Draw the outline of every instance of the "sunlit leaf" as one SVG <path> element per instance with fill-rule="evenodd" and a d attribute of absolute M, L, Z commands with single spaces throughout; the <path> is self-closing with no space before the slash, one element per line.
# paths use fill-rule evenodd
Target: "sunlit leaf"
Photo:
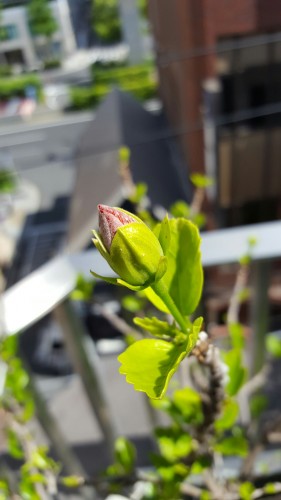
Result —
<path fill-rule="evenodd" d="M 136 451 L 134 445 L 130 441 L 123 437 L 119 437 L 115 442 L 114 450 L 115 452 L 115 461 L 123 467 L 125 473 L 129 474 L 133 470 L 136 458 Z"/>
<path fill-rule="evenodd" d="M 162 455 L 169 461 L 174 462 L 181 458 L 188 456 L 194 448 L 195 442 L 191 436 L 177 428 L 157 428 L 155 433 L 160 450 Z"/>
<path fill-rule="evenodd" d="M 190 213 L 190 207 L 186 202 L 182 200 L 177 200 L 170 208 L 170 212 L 173 216 L 174 217 L 181 217 L 188 218 Z"/>
<path fill-rule="evenodd" d="M 196 187 L 201 188 L 205 188 L 213 185 L 214 183 L 213 179 L 209 177 L 198 173 L 195 173 L 190 176 L 191 183 L 192 182 Z"/>
<path fill-rule="evenodd" d="M 189 387 L 184 387 L 186 388 L 179 389 L 174 392 L 172 399 L 174 405 L 180 412 L 182 416 L 187 423 L 202 423 L 203 421 L 202 403 L 200 395 L 196 391 Z"/>
<path fill-rule="evenodd" d="M 170 236 L 170 243 L 166 255 L 168 262 L 167 270 L 161 280 L 167 289 L 182 315 L 187 316 L 191 314 L 196 308 L 201 296 L 203 281 L 203 273 L 201 261 L 200 243 L 201 241 L 197 227 L 190 221 L 181 218 L 169 220 Z M 155 293 L 148 287 L 146 293 L 148 299 L 159 309 L 164 312 L 169 312 L 167 308 Z M 156 236 L 159 230 L 157 226 Z"/>
<path fill-rule="evenodd" d="M 240 389 L 245 381 L 247 376 L 247 369 L 243 366 L 242 353 L 240 349 L 233 349 L 224 354 L 224 360 L 227 365 L 229 369 L 228 376 L 229 376 L 229 380 L 226 387 L 226 390 L 229 396 L 235 396 Z"/>
<path fill-rule="evenodd" d="M 243 348 L 245 344 L 245 340 L 243 330 L 243 326 L 239 323 L 230 323 L 228 326 L 231 339 L 233 348 L 243 349 L 241 348 Z"/>
<path fill-rule="evenodd" d="M 163 337 L 167 336 L 168 337 L 176 337 L 178 334 L 181 338 L 185 338 L 181 331 L 176 328 L 175 325 L 172 325 L 165 321 L 162 321 L 155 317 L 149 318 L 140 318 L 136 317 L 138 318 L 134 318 L 134 323 L 150 333 L 155 336 Z"/>
<path fill-rule="evenodd" d="M 252 496 L 252 494 L 254 490 L 255 489 L 253 484 L 250 482 L 245 482 L 241 484 L 239 488 L 239 494 L 241 498 L 241 500 L 250 500 Z"/>
<path fill-rule="evenodd" d="M 85 479 L 80 476 L 77 476 L 74 475 L 70 476 L 65 476 L 60 478 L 60 482 L 65 486 L 71 488 L 75 488 L 81 486 L 82 483 L 83 485 L 84 480 Z"/>
<path fill-rule="evenodd" d="M 268 334 L 266 338 L 266 348 L 269 353 L 273 356 L 279 358 L 281 357 L 281 338 L 278 337 L 274 334 Z"/>
<path fill-rule="evenodd" d="M 22 447 L 22 446 L 17 435 L 13 430 L 9 429 L 7 433 L 7 442 L 9 454 L 13 457 L 17 459 L 21 459 L 24 457 L 24 453 Z"/>
<path fill-rule="evenodd" d="M 125 375 L 127 382 L 134 385 L 135 390 L 143 391 L 151 398 L 161 398 L 164 394 L 167 388 L 168 383 L 180 363 L 187 353 L 187 343 L 180 345 L 175 345 L 172 343 L 161 340 L 151 339 L 146 339 L 135 342 L 117 358 L 121 364 L 120 373 Z"/>
<path fill-rule="evenodd" d="M 239 414 L 239 406 L 235 400 L 231 399 L 226 399 L 224 402 L 222 411 L 222 415 L 215 421 L 215 427 L 217 431 L 221 431 L 229 429 L 234 425 L 236 421 Z"/>
<path fill-rule="evenodd" d="M 227 437 L 216 443 L 215 443 L 214 447 L 215 451 L 216 451 L 225 455 L 238 456 L 245 457 L 248 453 L 248 441 L 242 433 L 241 433 Z"/>
<path fill-rule="evenodd" d="M 143 306 L 144 302 L 144 300 L 134 295 L 127 295 L 123 297 L 121 303 L 123 308 L 133 313 L 135 313 L 141 310 Z"/>

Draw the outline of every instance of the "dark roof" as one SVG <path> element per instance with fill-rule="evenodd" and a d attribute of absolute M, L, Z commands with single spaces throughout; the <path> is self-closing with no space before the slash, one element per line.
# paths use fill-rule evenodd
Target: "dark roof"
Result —
<path fill-rule="evenodd" d="M 127 146 L 131 152 L 131 160 L 130 164 L 133 178 L 135 182 L 145 182 L 148 187 L 148 193 L 152 206 L 159 205 L 168 209 L 173 202 L 179 199 L 190 200 L 190 193 L 186 168 L 163 115 L 156 115 L 147 111 L 130 95 L 115 88 L 98 108 L 95 118 L 88 126 L 81 139 L 76 151 L 77 175 L 76 183 L 70 207 L 70 219 L 68 237 L 70 248 L 77 250 L 82 248 L 88 243 L 91 229 L 96 226 L 96 204 L 101 203 L 114 205 L 122 203 L 122 186 L 118 171 L 118 151 L 121 145 Z"/>

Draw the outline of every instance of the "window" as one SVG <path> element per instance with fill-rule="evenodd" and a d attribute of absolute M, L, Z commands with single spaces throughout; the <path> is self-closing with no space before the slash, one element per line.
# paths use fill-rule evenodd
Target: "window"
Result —
<path fill-rule="evenodd" d="M 18 37 L 18 29 L 16 25 L 10 24 L 12 25 L 5 25 L 0 27 L 0 41 L 4 41 L 17 39 Z"/>

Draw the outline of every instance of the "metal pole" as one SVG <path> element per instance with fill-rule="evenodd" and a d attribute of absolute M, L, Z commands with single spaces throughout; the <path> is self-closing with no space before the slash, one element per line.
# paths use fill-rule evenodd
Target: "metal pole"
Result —
<path fill-rule="evenodd" d="M 110 416 L 110 412 L 105 393 L 105 388 L 99 359 L 92 341 L 86 334 L 82 322 L 75 312 L 68 298 L 54 309 L 54 314 L 62 329 L 67 347 L 75 369 L 81 378 L 90 403 L 103 433 L 107 450 L 109 460 L 113 460 L 114 450 L 114 444 L 117 434 Z"/>
<path fill-rule="evenodd" d="M 252 331 L 250 344 L 249 357 L 251 375 L 254 375 L 261 370 L 264 364 L 265 354 L 265 336 L 268 331 L 269 303 L 268 300 L 268 287 L 269 281 L 270 261 L 268 260 L 254 262 L 252 265 L 253 270 L 252 279 L 252 286 L 253 294 L 251 316 Z"/>

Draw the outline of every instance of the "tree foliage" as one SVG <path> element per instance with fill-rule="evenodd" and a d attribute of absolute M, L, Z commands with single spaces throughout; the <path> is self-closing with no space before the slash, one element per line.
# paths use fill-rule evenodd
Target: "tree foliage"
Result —
<path fill-rule="evenodd" d="M 38 36 L 43 36 L 47 38 L 51 38 L 53 34 L 57 31 L 58 26 L 47 0 L 31 0 L 28 5 L 28 17 L 31 30 L 33 35 Z"/>
<path fill-rule="evenodd" d="M 110 43 L 113 42 L 117 42 L 121 40 L 121 24 L 119 16 L 118 5 L 117 0 L 92 0 L 92 22 L 93 28 L 95 32 L 101 41 Z"/>

